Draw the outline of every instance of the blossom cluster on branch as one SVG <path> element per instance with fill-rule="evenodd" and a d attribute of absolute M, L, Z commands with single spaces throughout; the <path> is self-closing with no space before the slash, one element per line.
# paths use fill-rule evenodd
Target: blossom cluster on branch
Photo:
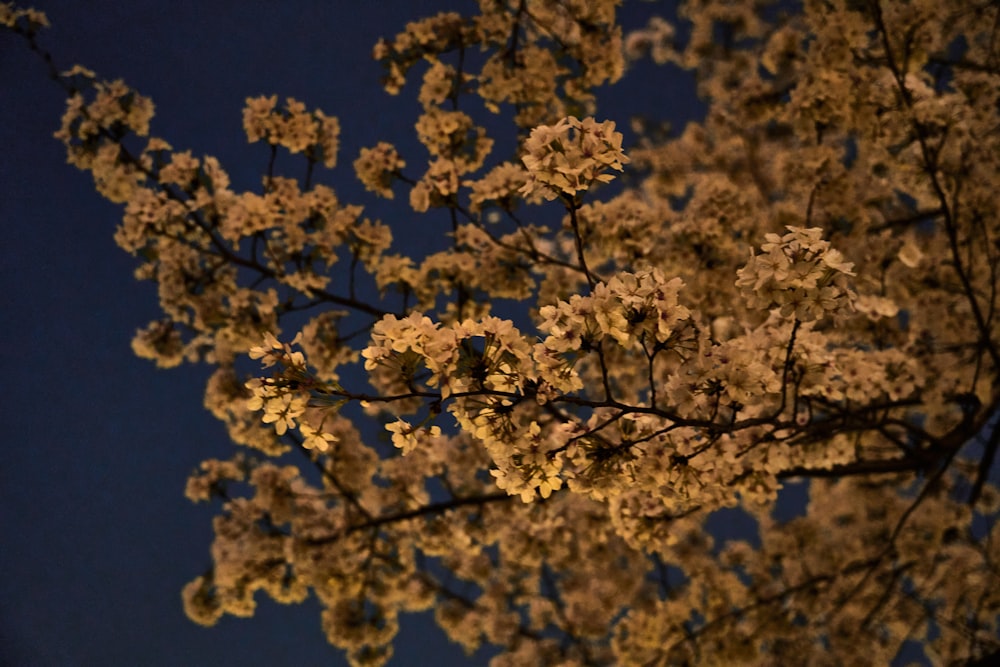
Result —
<path fill-rule="evenodd" d="M 353 160 L 353 177 L 378 198 L 409 193 L 399 218 L 416 218 L 441 241 L 423 256 L 407 251 L 405 225 L 364 218 L 362 206 L 342 202 L 319 168 L 336 166 L 339 130 L 352 124 L 278 95 L 247 99 L 243 122 L 249 141 L 265 143 L 271 160 L 259 191 L 235 191 L 219 159 L 180 151 L 149 133 L 153 103 L 119 81 L 105 83 L 83 67 L 53 74 L 69 95 L 59 138 L 73 165 L 92 174 L 98 192 L 125 207 L 115 240 L 138 260 L 137 276 L 157 282 L 163 317 L 137 332 L 133 349 L 163 367 L 198 361 L 214 366 L 204 401 L 242 451 L 229 461 L 205 461 L 190 479 L 188 498 L 218 503 L 211 568 L 183 590 L 188 616 L 208 626 L 224 614 L 252 616 L 258 590 L 285 604 L 317 596 L 327 637 L 356 665 L 386 663 L 403 613 L 431 610 L 447 635 L 471 652 L 488 643 L 502 649 L 491 664 L 888 664 L 912 641 L 937 663 L 951 664 L 1000 653 L 999 492 L 990 479 L 1000 439 L 1000 188 L 1000 49 L 997 5 L 976 1 L 810 0 L 778 13 L 765 1 L 685 0 L 674 17 L 651 17 L 647 26 L 623 37 L 616 0 L 480 0 L 474 16 L 446 13 L 414 22 L 373 49 L 391 95 L 420 74 L 414 133 L 423 153 L 408 154 L 378 137 Z M 693 71 L 707 110 L 704 120 L 662 133 L 635 119 L 631 142 L 597 111 L 598 90 L 644 58 Z M 0 4 L 0 24 L 37 46 L 42 14 Z M 757 539 L 729 540 L 710 529 L 723 509 L 752 518 Z M 791 485 L 807 490 L 796 519 L 776 518 Z M 304 161 L 304 177 L 273 173 L 279 150 Z M 518 141 L 512 154 L 496 155 L 502 118 Z M 247 374 L 246 355 L 264 367 Z"/>

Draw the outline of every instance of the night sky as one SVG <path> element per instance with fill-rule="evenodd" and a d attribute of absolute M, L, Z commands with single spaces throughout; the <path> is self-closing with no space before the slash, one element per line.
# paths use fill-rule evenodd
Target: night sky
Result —
<path fill-rule="evenodd" d="M 181 586 L 208 568 L 213 508 L 192 505 L 182 496 L 187 475 L 205 458 L 228 458 L 233 451 L 222 426 L 201 406 L 206 367 L 160 370 L 131 354 L 133 331 L 159 315 L 154 284 L 133 280 L 134 259 L 116 247 L 111 237 L 122 211 L 96 194 L 89 176 L 66 164 L 63 146 L 51 137 L 64 108 L 64 95 L 23 40 L 0 31 L 0 262 L 4 344 L 0 346 L 5 450 L 0 469 L 0 665 L 82 665 L 337 665 L 346 663 L 321 634 L 317 604 L 279 606 L 260 596 L 254 620 L 227 618 L 208 630 L 185 619 L 180 598 Z M 256 188 L 267 163 L 266 147 L 246 144 L 240 116 L 245 97 L 265 94 L 293 96 L 342 120 L 340 167 L 322 178 L 344 200 L 368 205 L 367 212 L 395 225 L 392 210 L 378 204 L 355 183 L 350 165 L 360 147 L 384 139 L 404 145 L 417 113 L 414 85 L 393 99 L 378 86 L 379 69 L 369 53 L 378 36 L 394 36 L 408 21 L 446 9 L 468 10 L 472 1 L 354 0 L 114 2 L 38 0 L 53 25 L 40 36 L 61 70 L 80 62 L 105 79 L 122 78 L 157 104 L 151 132 L 179 149 L 218 156 L 238 189 Z M 598 116 L 626 126 L 630 112 L 641 111 L 680 123 L 698 113 L 690 82 L 665 77 L 664 71 L 640 67 L 603 97 Z M 404 618 L 393 665 L 464 664 L 462 650 L 449 645 L 428 616 Z M 650 4 L 629 0 L 624 11 L 626 25 L 637 26 Z"/>

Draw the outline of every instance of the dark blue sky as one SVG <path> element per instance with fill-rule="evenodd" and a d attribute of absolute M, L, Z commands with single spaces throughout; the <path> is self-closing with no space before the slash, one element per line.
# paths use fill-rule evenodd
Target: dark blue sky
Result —
<path fill-rule="evenodd" d="M 136 328 L 159 316 L 154 285 L 132 279 L 133 260 L 111 240 L 121 210 L 98 197 L 88 176 L 67 165 L 61 145 L 52 138 L 65 102 L 60 89 L 46 78 L 45 65 L 11 34 L 0 33 L 0 288 L 3 295 L 2 414 L 6 427 L 5 450 L 0 467 L 0 664 L 44 666 L 79 665 L 345 665 L 322 635 L 315 603 L 285 608 L 262 599 L 254 620 L 225 619 L 209 631 L 185 619 L 180 600 L 180 587 L 208 567 L 212 509 L 188 503 L 182 495 L 187 475 L 205 458 L 229 456 L 233 451 L 220 424 L 201 407 L 205 368 L 189 367 L 164 372 L 132 356 L 129 343 Z M 341 118 L 343 131 L 339 170 L 324 179 L 348 202 L 371 203 L 353 181 L 350 165 L 360 146 L 406 136 L 415 117 L 414 95 L 390 98 L 378 86 L 379 69 L 368 55 L 377 37 L 397 34 L 408 20 L 450 8 L 469 8 L 471 0 L 353 2 L 348 0 L 116 2 L 38 0 L 54 26 L 41 37 L 62 69 L 79 62 L 108 79 L 121 77 L 156 103 L 153 131 L 179 149 L 218 156 L 239 189 L 255 187 L 267 163 L 264 148 L 245 144 L 240 118 L 244 97 L 261 94 L 292 96 Z M 643 68 L 608 95 L 599 115 L 626 123 L 635 109 L 680 121 L 696 111 L 690 92 Z M 406 617 L 392 665 L 461 664 L 462 651 L 447 644 L 428 618 Z M 630 0 L 625 9 L 632 24 L 650 5 Z M 388 223 L 391 211 L 374 211 Z"/>

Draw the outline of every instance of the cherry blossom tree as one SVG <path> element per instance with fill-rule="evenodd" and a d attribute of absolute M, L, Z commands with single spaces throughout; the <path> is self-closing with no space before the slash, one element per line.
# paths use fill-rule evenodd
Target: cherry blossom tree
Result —
<path fill-rule="evenodd" d="M 338 165 L 339 120 L 291 98 L 249 97 L 242 118 L 247 137 L 272 155 L 258 191 L 235 192 L 219 159 L 178 150 L 150 132 L 153 103 L 121 81 L 104 81 L 81 65 L 61 72 L 40 44 L 41 12 L 0 4 L 0 22 L 44 56 L 69 99 L 58 133 L 72 165 L 92 174 L 97 192 L 125 209 L 115 240 L 138 261 L 137 276 L 157 282 L 163 317 L 137 331 L 133 350 L 162 367 L 198 362 L 214 368 L 203 399 L 236 444 L 232 459 L 204 461 L 187 486 L 190 500 L 217 503 L 211 568 L 183 589 L 184 606 L 192 620 L 210 626 L 224 614 L 251 616 L 259 591 L 284 604 L 319 598 L 326 637 L 357 665 L 386 663 L 402 614 L 432 610 L 443 632 L 471 652 L 488 643 L 501 649 L 492 665 L 887 664 L 909 644 L 937 665 L 982 661 L 1000 650 L 1000 494 L 990 478 L 1000 437 L 1000 7 L 985 0 L 807 0 L 797 2 L 694 0 L 626 35 L 616 23 L 617 0 L 480 0 L 477 15 L 443 13 L 414 22 L 374 46 L 388 94 L 417 91 L 421 111 L 413 126 L 425 153 L 403 154 L 387 137 L 375 137 L 346 170 Z M 616 81 L 640 58 L 694 72 L 707 115 L 677 130 L 632 118 L 633 145 L 599 111 L 595 89 Z M 392 240 L 399 221 L 374 221 L 322 182 L 358 178 L 373 198 L 404 197 L 400 217 L 446 223 L 433 251 L 416 256 Z M 755 539 L 722 539 L 706 526 L 715 513 L 735 509 L 753 518 Z M 774 509 L 791 487 L 808 489 L 799 517 L 780 520 Z M 302 160 L 298 176 L 276 173 L 274 157 L 283 152 Z"/>

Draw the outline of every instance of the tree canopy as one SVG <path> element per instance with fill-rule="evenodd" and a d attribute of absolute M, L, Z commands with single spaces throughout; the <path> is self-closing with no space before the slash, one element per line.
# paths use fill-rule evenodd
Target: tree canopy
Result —
<path fill-rule="evenodd" d="M 338 168 L 341 119 L 277 94 L 247 98 L 242 121 L 248 140 L 267 146 L 260 188 L 237 192 L 219 158 L 176 149 L 152 132 L 153 102 L 121 81 L 106 81 L 80 64 L 62 72 L 41 44 L 45 14 L 0 3 L 0 23 L 44 56 L 68 100 L 57 137 L 102 196 L 124 207 L 114 239 L 137 260 L 136 276 L 157 283 L 163 316 L 136 332 L 133 351 L 163 367 L 199 362 L 213 368 L 203 400 L 237 445 L 231 459 L 203 461 L 188 483 L 189 499 L 217 504 L 211 568 L 183 589 L 184 606 L 193 621 L 211 626 L 223 615 L 251 616 L 259 591 L 284 604 L 317 597 L 327 638 L 359 666 L 384 664 L 404 613 L 431 610 L 444 633 L 471 652 L 488 643 L 501 649 L 492 665 L 887 664 L 910 646 L 936 664 L 967 664 L 1000 652 L 999 491 L 990 479 L 1000 438 L 1000 6 L 985 0 L 805 0 L 801 2 L 685 0 L 675 13 L 626 34 L 615 21 L 620 0 L 479 0 L 477 14 L 442 13 L 409 24 L 374 46 L 387 94 L 418 97 L 412 126 L 423 149 L 410 155 L 382 136 Z M 653 118 L 604 119 L 597 95 L 643 59 L 694 72 L 705 118 L 674 129 Z M 374 220 L 326 184 L 356 178 L 375 199 L 405 198 L 393 220 Z M 752 519 L 756 534 L 743 540 L 712 533 L 712 516 L 735 509 Z M 807 491 L 793 519 L 774 512 L 792 488 Z M 398 242 L 419 225 L 429 251 Z"/>

